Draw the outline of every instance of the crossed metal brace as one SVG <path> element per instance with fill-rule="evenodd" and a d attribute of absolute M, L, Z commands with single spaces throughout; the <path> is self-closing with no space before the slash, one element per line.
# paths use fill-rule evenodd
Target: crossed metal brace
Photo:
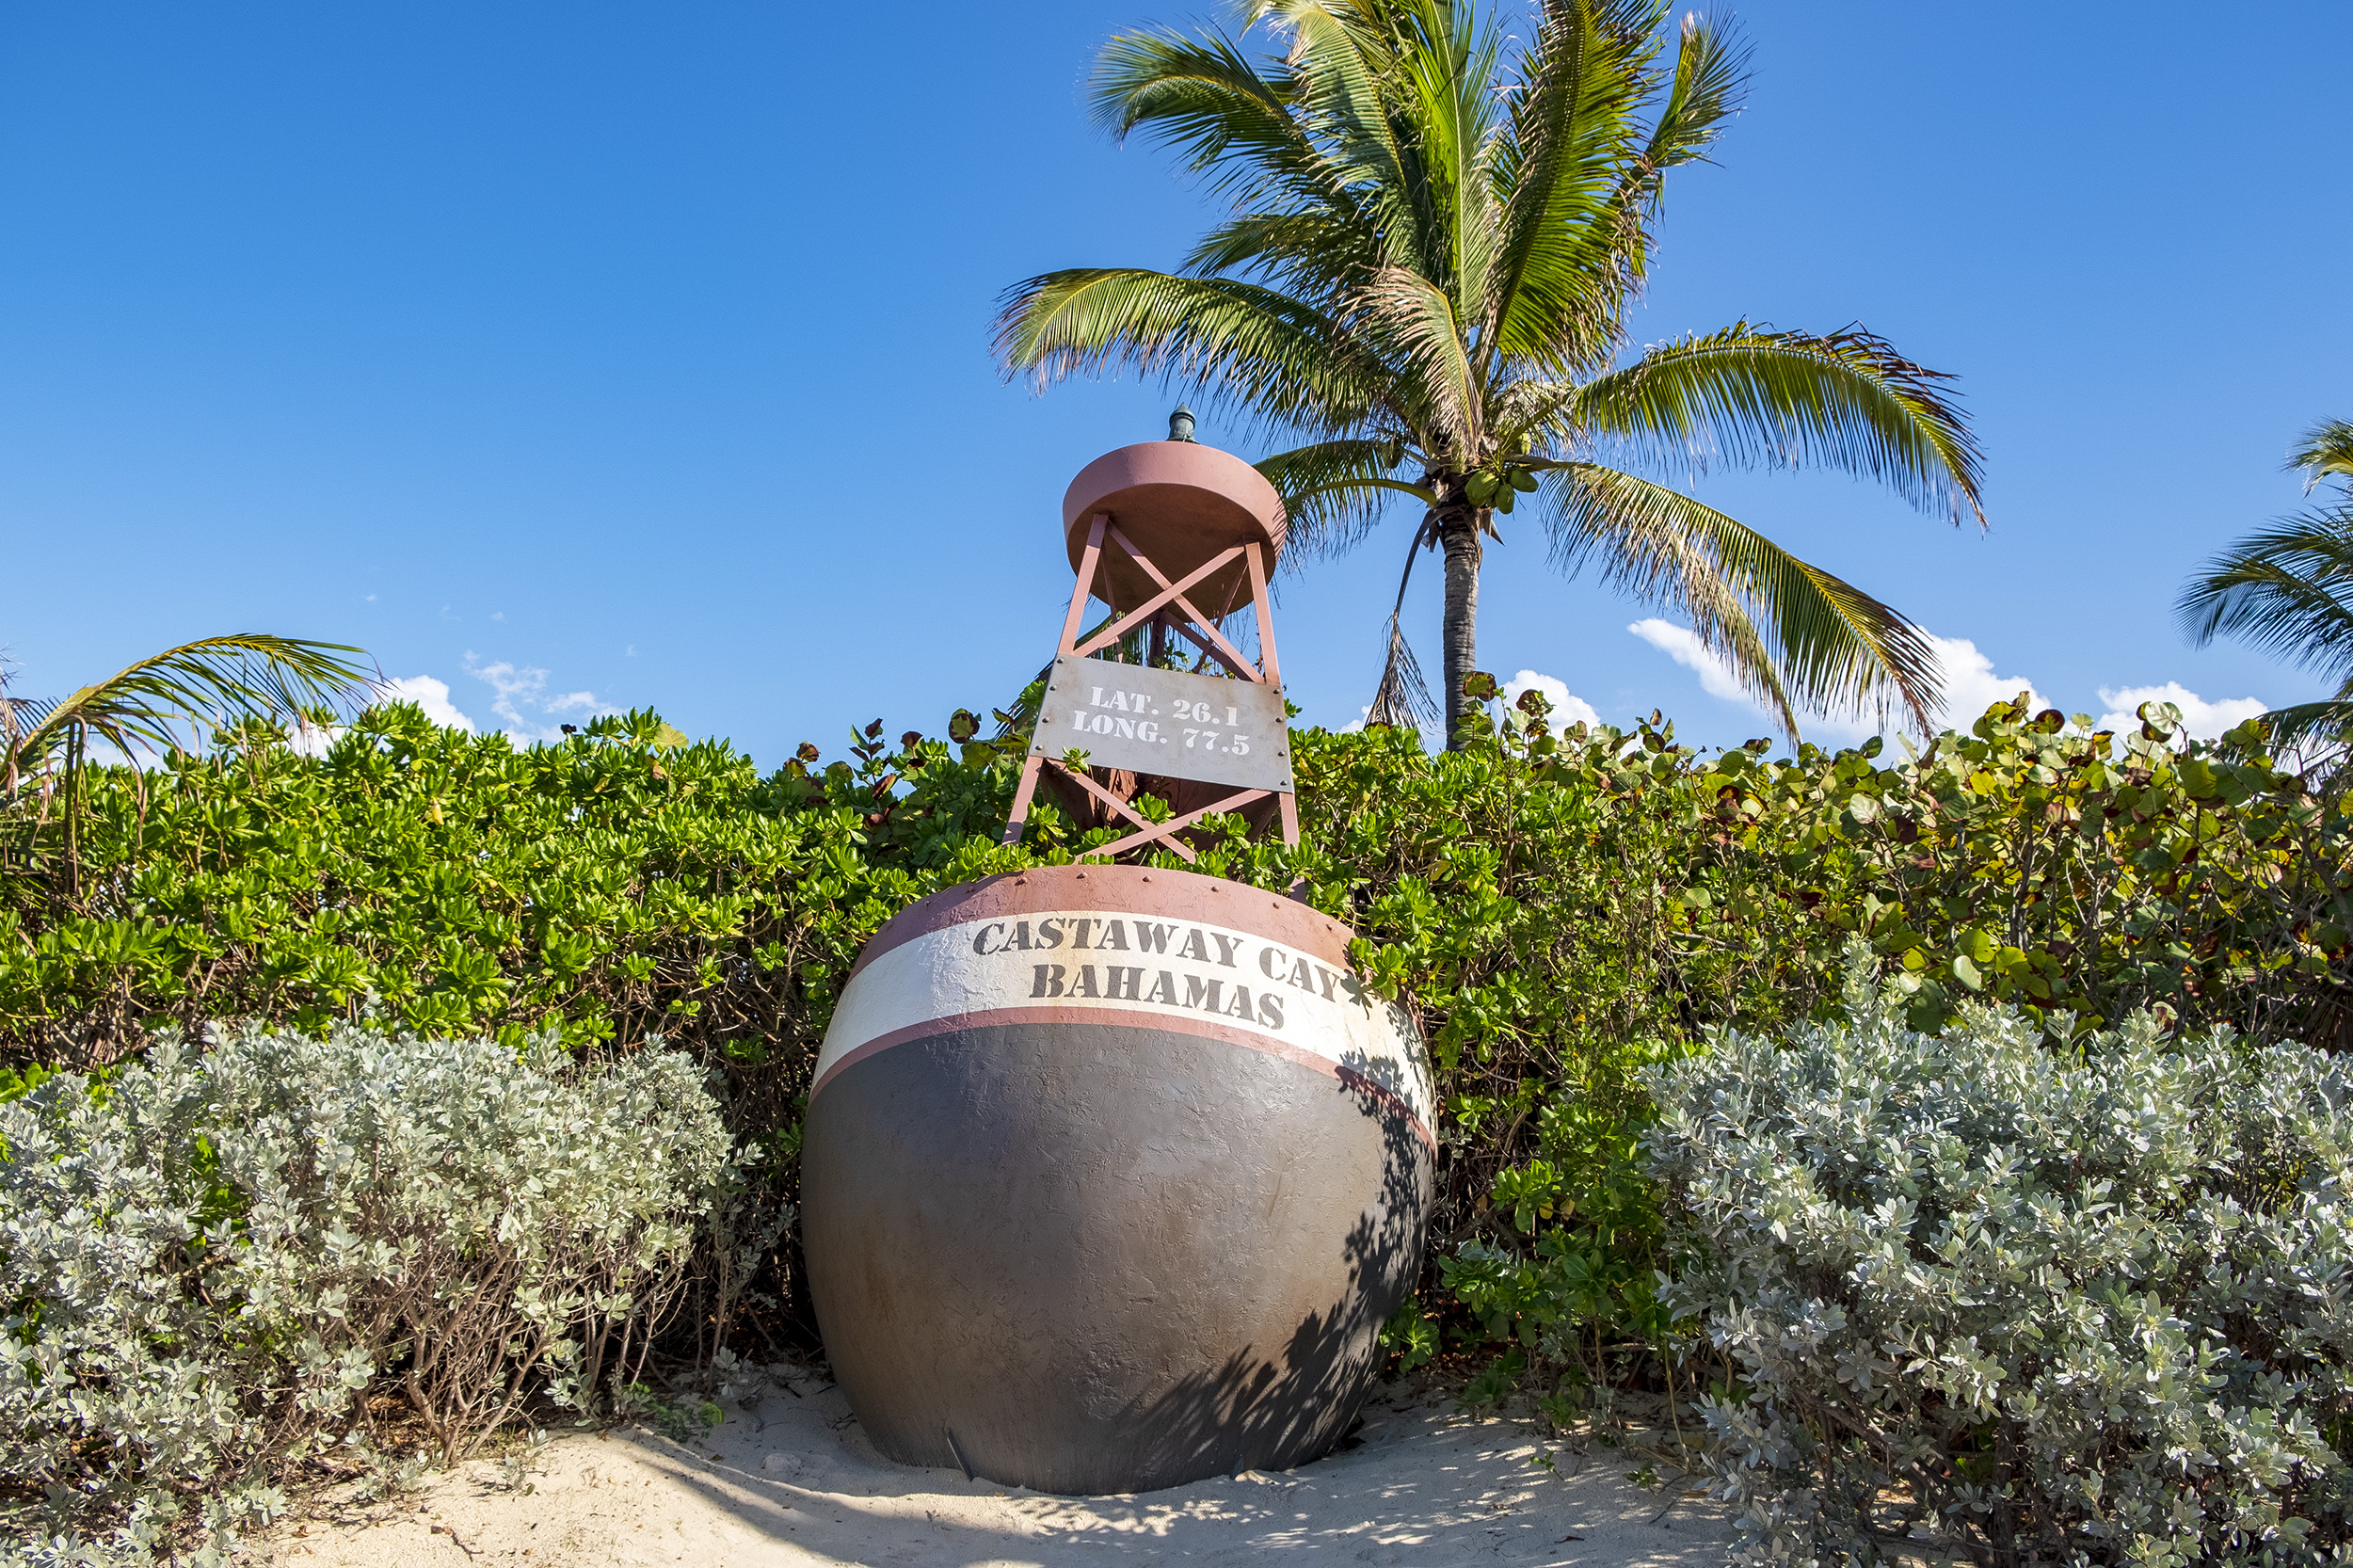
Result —
<path fill-rule="evenodd" d="M 1280 682 L 1263 547 L 1254 542 L 1229 547 L 1174 582 L 1103 512 L 1093 516 L 1055 657 L 1084 658 L 1113 643 L 1140 625 L 1165 627 L 1185 638 L 1238 679 L 1269 685 Z M 1111 857 L 1153 844 L 1164 845 L 1191 865 L 1198 857 L 1179 835 L 1207 816 L 1239 809 L 1272 795 L 1277 799 L 1284 843 L 1295 846 L 1299 840 L 1296 797 L 1290 792 L 1251 787 L 1162 823 L 1153 823 L 1081 769 L 1073 769 L 1056 758 L 1035 753 L 1027 759 L 1001 842 L 1013 845 L 1022 835 L 1042 767 L 1050 767 L 1138 830 L 1082 854 Z M 1256 613 L 1261 659 L 1256 665 L 1219 631 L 1216 618 L 1204 614 L 1187 594 L 1241 558 L 1245 564 Z M 1080 643 L 1085 605 L 1092 595 L 1107 540 L 1126 553 L 1157 587 L 1159 591 Z"/>

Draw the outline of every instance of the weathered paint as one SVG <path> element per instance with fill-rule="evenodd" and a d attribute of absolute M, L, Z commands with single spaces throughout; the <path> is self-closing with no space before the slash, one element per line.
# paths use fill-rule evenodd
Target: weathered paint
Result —
<path fill-rule="evenodd" d="M 1245 1467 L 1282 1468 L 1318 1456 L 1345 1431 L 1379 1362 L 1377 1333 L 1417 1272 L 1432 1182 L 1430 1082 L 1411 1016 L 1356 987 L 1346 968 L 1346 929 L 1291 901 L 1210 878 L 1123 866 L 1048 869 L 964 886 L 914 905 L 877 935 L 844 991 L 818 1068 L 803 1145 L 804 1239 L 811 1290 L 834 1370 L 876 1448 L 903 1463 L 967 1467 L 997 1480 L 1069 1493 L 1147 1491 Z"/>

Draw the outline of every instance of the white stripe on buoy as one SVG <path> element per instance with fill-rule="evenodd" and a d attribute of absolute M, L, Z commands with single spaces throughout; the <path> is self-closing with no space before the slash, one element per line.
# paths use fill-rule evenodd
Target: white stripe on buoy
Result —
<path fill-rule="evenodd" d="M 1355 1083 L 1409 1113 L 1425 1142 L 1431 1137 L 1433 1093 L 1417 1027 L 1407 1010 L 1367 990 L 1352 972 L 1261 936 L 1208 923 L 1089 909 L 1012 912 L 925 931 L 868 958 L 843 990 L 817 1063 L 812 1096 L 848 1063 L 905 1042 L 953 1030 L 1036 1021 L 1123 1024 L 1200 1034 L 1281 1056 Z"/>

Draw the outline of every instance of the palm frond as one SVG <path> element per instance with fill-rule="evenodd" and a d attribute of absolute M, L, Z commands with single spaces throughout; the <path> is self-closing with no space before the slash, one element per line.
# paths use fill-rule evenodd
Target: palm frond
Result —
<path fill-rule="evenodd" d="M 1702 159 L 1721 133 L 1725 121 L 1739 109 L 1748 80 L 1751 51 L 1736 31 L 1691 13 L 1685 16 L 1679 37 L 1675 65 L 1667 94 L 1653 123 L 1640 168 L 1644 179 L 1639 192 L 1645 200 L 1656 198 L 1658 177 L 1668 168 Z"/>
<path fill-rule="evenodd" d="M 1282 495 L 1287 518 L 1282 558 L 1289 564 L 1337 553 L 1354 545 L 1380 520 L 1395 494 L 1410 495 L 1427 506 L 1434 503 L 1430 491 L 1389 476 L 1405 456 L 1401 442 L 1392 438 L 1339 440 L 1312 443 L 1261 459 L 1255 467 Z"/>
<path fill-rule="evenodd" d="M 1575 429 L 1563 419 L 1582 392 L 1579 382 L 1529 376 L 1511 383 L 1499 395 L 1490 394 L 1492 408 L 1487 432 L 1491 445 L 1499 452 L 1515 453 L 1536 450 L 1549 439 L 1565 448 L 1578 444 Z"/>
<path fill-rule="evenodd" d="M 1971 516 L 1983 524 L 1981 454 L 1961 415 L 1938 384 L 1950 378 L 1903 359 L 1882 339 L 1856 328 L 1824 336 L 1742 325 L 1655 346 L 1634 363 L 1588 381 L 1567 415 L 1582 432 L 1625 442 L 1656 457 L 1680 458 L 1703 468 L 1714 460 L 1789 466 L 1818 464 L 1877 479 L 1923 509 L 1946 512 L 1957 524 Z"/>
<path fill-rule="evenodd" d="M 1387 376 L 1342 326 L 1309 304 L 1259 285 L 1236 280 L 1190 278 L 1142 269 L 1085 268 L 1045 274 L 1016 285 L 1005 295 L 996 327 L 995 350 L 1008 376 L 1028 369 L 1041 387 L 1064 377 L 1125 367 L 1182 380 L 1255 411 L 1315 430 L 1346 430 L 1386 407 Z"/>
<path fill-rule="evenodd" d="M 2177 600 L 2176 611 L 2185 634 L 2201 647 L 2220 636 L 2235 637 L 2295 665 L 2343 680 L 2353 680 L 2353 505 L 2293 517 L 2237 540 L 2193 577 Z"/>
<path fill-rule="evenodd" d="M 1244 273 L 1283 290 L 1324 293 L 1371 273 L 1380 264 L 1379 236 L 1364 226 L 1325 213 L 1313 211 L 1295 213 L 1244 213 L 1209 232 L 1187 255 L 1180 270 L 1197 276 Z"/>
<path fill-rule="evenodd" d="M 1391 109 L 1399 31 L 1385 8 L 1331 6 L 1312 0 L 1275 0 L 1255 9 L 1269 25 L 1290 40 L 1288 57 L 1297 109 L 1313 127 L 1312 138 L 1349 194 L 1354 210 L 1391 242 L 1427 231 L 1416 202 L 1424 193 L 1417 177 L 1417 151 L 1402 141 Z"/>
<path fill-rule="evenodd" d="M 2291 471 L 2302 471 L 2307 476 L 2307 492 L 2325 477 L 2332 476 L 2353 481 L 2353 422 L 2329 419 L 2306 432 L 2289 455 L 2288 465 Z"/>
<path fill-rule="evenodd" d="M 1612 203 L 1625 235 L 1622 264 L 1630 280 L 1638 286 L 1646 280 L 1667 169 L 1704 159 L 1742 101 L 1748 78 L 1750 50 L 1734 29 L 1687 12 L 1682 22 L 1673 71 L 1640 157 L 1624 168 Z"/>
<path fill-rule="evenodd" d="M 1196 38 L 1166 29 L 1117 35 L 1099 53 L 1088 91 L 1096 120 L 1117 140 L 1140 131 L 1176 153 L 1215 190 L 1241 207 L 1278 201 L 1310 204 L 1337 215 L 1350 213 L 1355 204 L 1346 174 L 1308 133 L 1295 107 L 1299 89 L 1295 72 L 1279 68 L 1273 80 L 1261 73 L 1228 37 L 1214 32 Z"/>
<path fill-rule="evenodd" d="M 1426 729 L 1439 724 L 1443 713 L 1431 692 L 1401 627 L 1401 617 L 1395 614 L 1389 618 L 1387 650 L 1384 670 L 1364 721 L 1368 725 Z"/>
<path fill-rule="evenodd" d="M 1661 7 L 1623 0 L 1545 0 L 1535 36 L 1518 61 L 1520 90 L 1493 168 L 1499 195 L 1497 253 L 1482 317 L 1486 353 L 1527 360 L 1553 375 L 1587 370 L 1607 361 L 1620 347 L 1625 302 L 1641 268 L 1639 214 L 1627 206 L 1627 169 L 1639 148 L 1638 108 L 1649 84 L 1645 69 Z"/>
<path fill-rule="evenodd" d="M 1451 453 L 1469 455 L 1478 449 L 1484 411 L 1463 328 L 1446 293 L 1433 281 L 1407 268 L 1385 267 L 1350 298 L 1347 321 L 1353 335 L 1379 347 L 1383 360 L 1400 385 L 1392 399 L 1417 430 L 1439 440 Z"/>
<path fill-rule="evenodd" d="M 1890 606 L 1778 547 L 1754 531 L 1679 492 L 1598 464 L 1572 462 L 1548 465 L 1555 557 L 1572 573 L 1590 562 L 1613 587 L 1687 616 L 1696 636 L 1795 737 L 1801 707 L 1832 716 L 1881 717 L 1900 705 L 1924 735 L 1931 730 L 1941 696 L 1938 662 L 1925 633 Z"/>
<path fill-rule="evenodd" d="M 57 706 L 56 699 L 43 699 L 10 697 L 5 696 L 6 675 L 0 673 L 0 748 L 12 749 L 19 738 L 42 722 Z"/>
<path fill-rule="evenodd" d="M 1421 551 L 1435 539 L 1435 513 L 1427 515 L 1410 541 L 1388 626 L 1384 669 L 1366 716 L 1366 724 L 1424 728 L 1439 724 L 1444 712 L 1430 691 L 1401 625 L 1401 611 L 1413 568 Z"/>
<path fill-rule="evenodd" d="M 248 632 L 203 639 L 159 653 L 64 698 L 24 732 L 9 753 L 10 772 L 18 776 L 41 770 L 88 735 L 102 739 L 128 757 L 144 751 L 169 752 L 208 727 L 258 718 L 272 723 L 298 723 L 315 711 L 341 707 L 370 690 L 370 671 L 351 657 L 362 651 L 353 647 Z"/>
<path fill-rule="evenodd" d="M 1407 246 L 1402 234 L 1392 234 L 1388 263 L 1412 268 L 1448 296 L 1451 314 L 1466 322 L 1476 321 L 1484 302 L 1497 242 L 1492 167 L 1499 152 L 1499 101 L 1493 88 L 1501 43 L 1479 8 L 1430 0 L 1408 0 L 1397 9 L 1403 43 L 1395 56 L 1397 112 L 1411 131 L 1402 140 L 1417 172 L 1417 199 L 1410 204 L 1417 226 Z"/>
<path fill-rule="evenodd" d="M 2275 750 L 2299 749 L 2314 742 L 2353 742 L 2353 686 L 2347 686 L 2333 698 L 2265 711 L 2260 716 Z"/>

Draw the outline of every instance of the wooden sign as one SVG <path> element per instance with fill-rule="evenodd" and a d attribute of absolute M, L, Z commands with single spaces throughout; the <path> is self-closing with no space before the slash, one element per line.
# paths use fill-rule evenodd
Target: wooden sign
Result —
<path fill-rule="evenodd" d="M 1053 662 L 1030 753 L 1046 759 L 1083 750 L 1088 764 L 1147 775 L 1285 792 L 1293 791 L 1284 697 L 1278 687 L 1213 676 L 1066 656 Z"/>

